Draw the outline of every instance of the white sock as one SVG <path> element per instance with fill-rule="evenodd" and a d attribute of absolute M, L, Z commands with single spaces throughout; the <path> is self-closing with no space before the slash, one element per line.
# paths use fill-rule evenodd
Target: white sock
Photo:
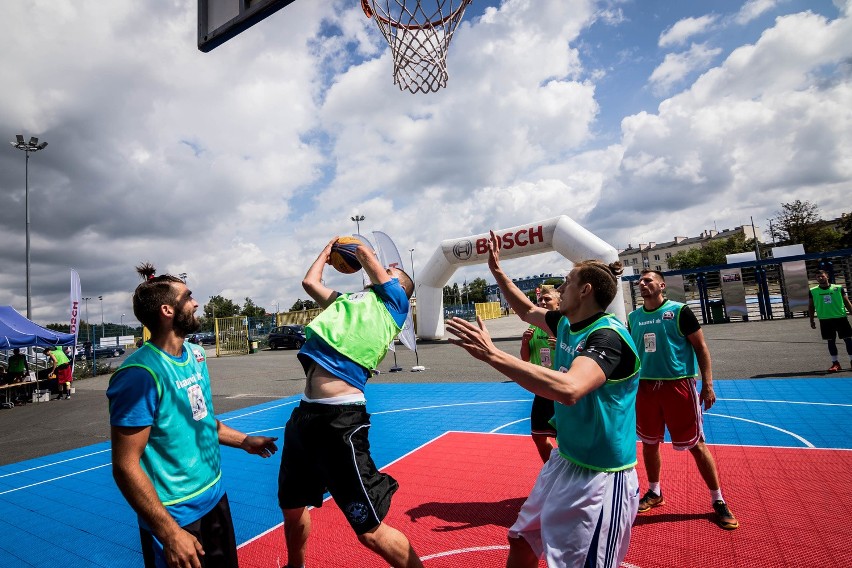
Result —
<path fill-rule="evenodd" d="M 721 488 L 718 488 L 720 489 L 710 491 L 711 495 L 711 501 L 715 502 L 716 501 L 723 501 L 724 503 L 724 497 L 723 499 Z"/>
<path fill-rule="evenodd" d="M 653 492 L 660 497 L 661 493 L 660 486 L 660 482 L 656 482 L 654 483 L 649 483 L 649 490 Z"/>

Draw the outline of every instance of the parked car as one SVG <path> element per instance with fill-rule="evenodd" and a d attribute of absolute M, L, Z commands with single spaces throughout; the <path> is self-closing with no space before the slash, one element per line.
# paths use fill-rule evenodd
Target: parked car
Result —
<path fill-rule="evenodd" d="M 119 357 L 125 353 L 125 349 L 120 346 L 96 345 L 92 347 L 93 354 L 96 359 L 103 358 Z M 78 345 L 75 357 L 76 360 L 86 360 L 88 355 L 84 347 Z"/>
<path fill-rule="evenodd" d="M 304 326 L 298 325 L 285 325 L 273 328 L 268 336 L 268 346 L 273 350 L 283 347 L 299 349 L 305 342 Z"/>
<path fill-rule="evenodd" d="M 193 343 L 200 345 L 204 345 L 206 344 L 213 345 L 216 343 L 215 336 L 214 332 L 199 332 L 189 337 L 188 340 Z"/>

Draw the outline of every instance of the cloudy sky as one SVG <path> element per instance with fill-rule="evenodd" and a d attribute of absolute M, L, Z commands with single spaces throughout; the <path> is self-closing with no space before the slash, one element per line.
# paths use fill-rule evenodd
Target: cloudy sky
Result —
<path fill-rule="evenodd" d="M 382 230 L 394 237 L 407 262 L 413 247 L 416 273 L 443 240 L 567 214 L 618 248 L 754 222 L 762 230 L 784 201 L 812 200 L 826 219 L 852 209 L 852 0 L 718 0 L 712 3 L 671 0 L 474 0 L 452 42 L 447 89 L 430 95 L 403 93 L 394 85 L 388 45 L 354 0 L 298 1 L 208 54 L 196 50 L 196 0 L 29 0 L 0 4 L 0 131 L 10 142 L 18 132 L 50 142 L 29 160 L 33 319 L 42 324 L 68 320 L 69 267 L 79 271 L 85 296 L 102 296 L 105 321 L 133 321 L 130 294 L 139 281 L 133 265 L 150 260 L 161 272 L 184 273 L 200 304 L 218 293 L 241 304 L 246 296 L 271 311 L 305 297 L 299 281 L 318 252 L 333 235 L 355 232 L 351 215 L 363 214 L 362 232 Z M 8 145 L 0 154 L 0 303 L 26 313 L 24 154 Z M 507 270 L 515 276 L 564 270 L 567 262 L 551 254 L 512 261 Z M 357 280 L 327 271 L 329 284 L 341 289 L 356 287 Z M 488 275 L 480 266 L 456 273 L 454 280 Z M 89 302 L 89 318 L 98 321 L 101 305 Z"/>

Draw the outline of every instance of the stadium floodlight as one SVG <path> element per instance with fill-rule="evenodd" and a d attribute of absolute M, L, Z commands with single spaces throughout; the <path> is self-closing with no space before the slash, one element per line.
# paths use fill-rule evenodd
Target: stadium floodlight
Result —
<path fill-rule="evenodd" d="M 31 306 L 30 254 L 30 220 L 28 194 L 28 164 L 30 154 L 44 149 L 49 144 L 43 141 L 40 145 L 37 137 L 31 137 L 29 143 L 25 142 L 23 134 L 16 134 L 16 141 L 10 142 L 11 145 L 20 150 L 24 151 L 26 155 L 25 166 L 25 202 L 26 248 L 26 289 L 27 319 L 32 319 Z"/>

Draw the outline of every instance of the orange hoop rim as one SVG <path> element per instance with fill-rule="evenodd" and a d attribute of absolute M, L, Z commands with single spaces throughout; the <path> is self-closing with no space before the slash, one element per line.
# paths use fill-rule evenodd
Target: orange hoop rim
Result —
<path fill-rule="evenodd" d="M 397 28 L 408 30 L 416 31 L 428 29 L 432 29 L 436 27 L 442 26 L 449 21 L 455 19 L 458 14 L 463 11 L 472 0 L 462 0 L 459 6 L 455 11 L 436 22 L 428 22 L 423 24 L 411 25 L 406 25 L 375 13 L 370 6 L 370 0 L 361 0 L 362 9 L 368 18 L 374 17 L 378 20 L 387 25 Z"/>

